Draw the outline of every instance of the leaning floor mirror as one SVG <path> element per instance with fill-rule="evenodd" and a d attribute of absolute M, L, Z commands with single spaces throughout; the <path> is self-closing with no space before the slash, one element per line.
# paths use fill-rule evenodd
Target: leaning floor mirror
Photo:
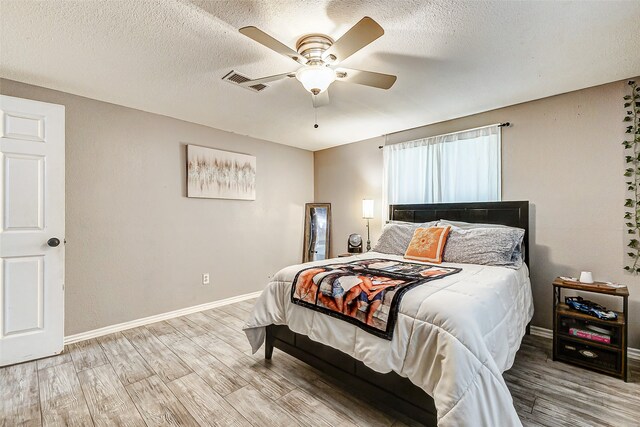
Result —
<path fill-rule="evenodd" d="M 305 206 L 305 228 L 303 252 L 303 262 L 314 261 L 328 259 L 330 256 L 330 237 L 331 215 L 331 207 L 330 203 L 307 203 Z"/>

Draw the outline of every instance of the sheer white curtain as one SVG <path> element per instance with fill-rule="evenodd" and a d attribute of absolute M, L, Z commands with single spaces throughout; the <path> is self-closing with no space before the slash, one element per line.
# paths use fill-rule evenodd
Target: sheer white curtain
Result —
<path fill-rule="evenodd" d="M 477 201 L 499 201 L 501 197 L 501 131 L 498 125 L 384 146 L 383 151 L 384 164 L 383 177 L 383 198 L 384 218 L 388 216 L 388 204 L 419 203 L 470 202 Z"/>

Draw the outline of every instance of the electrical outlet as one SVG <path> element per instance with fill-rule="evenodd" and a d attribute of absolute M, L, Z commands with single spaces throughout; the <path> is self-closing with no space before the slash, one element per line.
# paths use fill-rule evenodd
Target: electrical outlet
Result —
<path fill-rule="evenodd" d="M 210 277 L 209 273 L 203 273 L 202 276 L 202 284 L 205 285 L 209 285 L 210 283 Z"/>

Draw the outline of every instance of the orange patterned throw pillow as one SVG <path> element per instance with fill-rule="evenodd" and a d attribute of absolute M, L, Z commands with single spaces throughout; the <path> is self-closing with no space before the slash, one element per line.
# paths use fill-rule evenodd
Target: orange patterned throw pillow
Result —
<path fill-rule="evenodd" d="M 442 256 L 446 241 L 451 228 L 450 226 L 439 227 L 417 228 L 414 233 L 413 237 L 405 253 L 404 258 L 409 259 L 427 262 L 438 263 L 442 263 Z"/>

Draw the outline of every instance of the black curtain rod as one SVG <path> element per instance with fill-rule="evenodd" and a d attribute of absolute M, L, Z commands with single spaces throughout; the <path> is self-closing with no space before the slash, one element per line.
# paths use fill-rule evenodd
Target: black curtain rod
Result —
<path fill-rule="evenodd" d="M 506 122 L 498 124 L 498 127 L 510 127 L 511 125 L 511 123 L 509 122 Z M 385 146 L 383 145 L 377 147 L 380 149 L 381 149 Z M 465 131 L 460 131 L 463 132 Z"/>

